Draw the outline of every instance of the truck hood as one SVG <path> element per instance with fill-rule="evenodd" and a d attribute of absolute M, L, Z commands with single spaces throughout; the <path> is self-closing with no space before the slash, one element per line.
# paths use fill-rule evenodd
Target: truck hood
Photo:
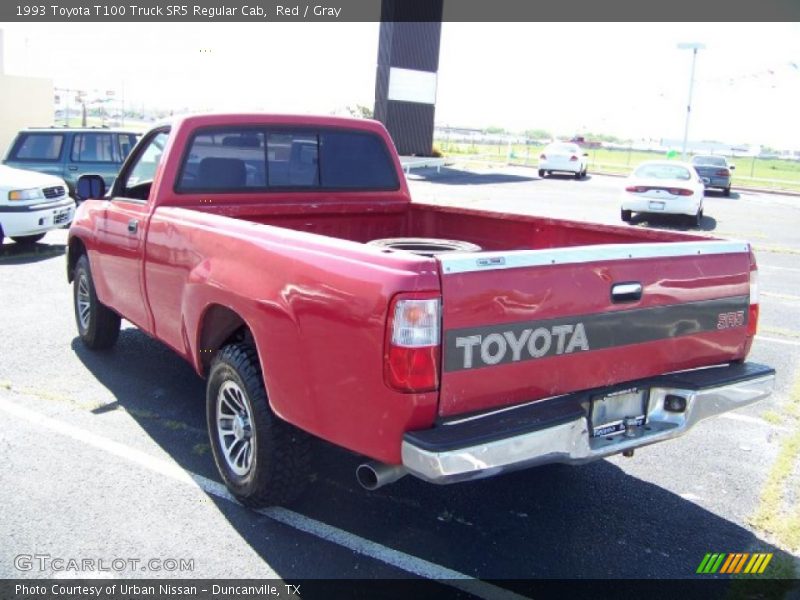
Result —
<path fill-rule="evenodd" d="M 13 190 L 17 190 L 57 186 L 67 186 L 61 178 L 55 176 L 44 174 L 38 172 L 14 168 L 4 165 L 0 165 L 0 190 L 7 192 Z"/>

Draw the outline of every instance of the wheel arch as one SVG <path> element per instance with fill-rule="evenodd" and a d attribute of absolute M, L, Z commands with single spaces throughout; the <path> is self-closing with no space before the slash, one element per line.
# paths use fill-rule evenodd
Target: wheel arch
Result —
<path fill-rule="evenodd" d="M 219 349 L 228 344 L 236 342 L 246 342 L 251 344 L 258 355 L 258 349 L 251 328 L 243 317 L 231 308 L 220 304 L 212 303 L 206 307 L 201 317 L 197 337 L 197 344 L 195 350 L 195 362 L 198 372 L 203 376 L 207 375 L 212 360 Z"/>
<path fill-rule="evenodd" d="M 81 238 L 74 236 L 69 241 L 67 251 L 67 279 L 69 283 L 72 283 L 77 262 L 82 255 L 87 254 L 86 246 Z"/>

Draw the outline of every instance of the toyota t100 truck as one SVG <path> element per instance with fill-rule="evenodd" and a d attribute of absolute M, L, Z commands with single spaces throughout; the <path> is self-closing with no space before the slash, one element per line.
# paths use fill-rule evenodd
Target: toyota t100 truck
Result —
<path fill-rule="evenodd" d="M 238 114 L 189 116 L 149 131 L 135 146 L 108 194 L 101 177 L 87 175 L 78 182 L 78 194 L 85 198 L 70 229 L 67 259 L 79 337 L 92 350 L 113 346 L 123 317 L 185 358 L 207 382 L 207 422 L 214 459 L 227 486 L 243 503 L 253 506 L 290 502 L 308 479 L 310 435 L 366 456 L 356 476 L 370 490 L 409 474 L 433 483 L 452 483 L 545 463 L 582 463 L 681 436 L 703 419 L 765 398 L 774 386 L 774 370 L 745 360 L 754 338 L 759 313 L 756 260 L 748 243 L 694 235 L 412 203 L 397 153 L 384 127 L 375 121 L 326 117 Z"/>

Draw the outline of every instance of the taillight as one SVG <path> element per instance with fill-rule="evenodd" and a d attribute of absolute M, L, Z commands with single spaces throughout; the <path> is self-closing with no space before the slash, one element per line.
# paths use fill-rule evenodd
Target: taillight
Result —
<path fill-rule="evenodd" d="M 540 160 L 546 160 L 546 154 L 542 153 L 539 157 Z"/>
<path fill-rule="evenodd" d="M 759 303 L 758 274 L 757 265 L 754 253 L 750 251 L 750 271 L 749 294 L 749 308 L 747 328 L 747 336 L 752 337 L 756 335 L 759 315 Z"/>
<path fill-rule="evenodd" d="M 570 161 L 577 161 L 578 159 L 578 157 L 574 155 L 573 155 L 570 157 Z"/>
<path fill-rule="evenodd" d="M 385 379 L 388 385 L 403 392 L 423 392 L 437 390 L 439 383 L 440 344 L 441 302 L 439 293 L 409 293 L 396 296 L 389 308 L 385 357 Z"/>
<path fill-rule="evenodd" d="M 679 188 L 670 188 L 666 191 L 673 195 L 682 196 L 689 196 L 693 195 L 692 190 Z"/>
<path fill-rule="evenodd" d="M 721 176 L 726 177 L 730 175 L 730 173 L 729 171 L 725 169 L 721 169 L 721 170 L 716 171 L 716 176 Z"/>
<path fill-rule="evenodd" d="M 635 193 L 643 193 L 649 190 L 650 188 L 643 186 L 629 186 L 625 188 L 625 191 Z"/>

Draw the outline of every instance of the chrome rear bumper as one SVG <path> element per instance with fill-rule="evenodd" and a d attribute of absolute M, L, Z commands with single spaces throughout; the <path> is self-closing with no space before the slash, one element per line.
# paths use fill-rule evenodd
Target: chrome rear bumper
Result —
<path fill-rule="evenodd" d="M 588 418 L 589 397 L 603 391 L 594 391 L 536 402 L 515 409 L 499 411 L 420 432 L 406 433 L 402 446 L 402 463 L 410 473 L 429 482 L 442 484 L 487 477 L 503 472 L 549 463 L 580 464 L 680 436 L 702 420 L 758 401 L 769 395 L 774 387 L 775 372 L 771 368 L 751 363 L 744 363 L 674 374 L 630 384 L 649 389 L 646 424 L 625 433 L 607 437 L 591 437 Z M 685 398 L 687 408 L 682 412 L 670 412 L 665 409 L 665 398 L 669 395 Z"/>

